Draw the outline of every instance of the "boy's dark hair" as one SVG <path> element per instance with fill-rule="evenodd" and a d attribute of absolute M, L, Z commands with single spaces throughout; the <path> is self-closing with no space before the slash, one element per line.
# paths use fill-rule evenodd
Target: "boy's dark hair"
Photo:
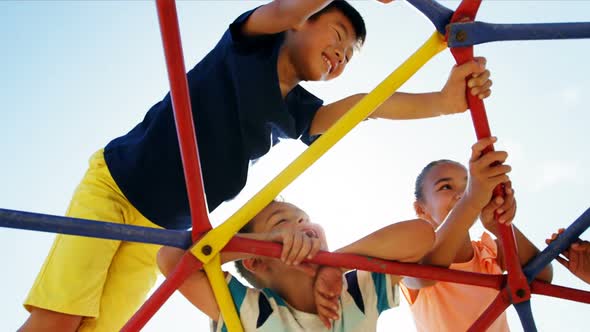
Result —
<path fill-rule="evenodd" d="M 461 165 L 460 163 L 452 160 L 444 159 L 433 161 L 426 165 L 419 174 L 416 179 L 415 184 L 415 189 L 414 193 L 416 201 L 423 201 L 424 197 L 422 191 L 424 183 L 424 179 L 431 169 L 438 165 L 447 163 L 451 163 Z"/>
<path fill-rule="evenodd" d="M 354 29 L 357 38 L 358 46 L 362 46 L 366 38 L 366 28 L 364 20 L 358 11 L 345 0 L 334 0 L 329 4 L 321 10 L 312 15 L 309 19 L 313 20 L 325 13 L 332 10 L 337 10 L 341 12 L 351 23 Z"/>

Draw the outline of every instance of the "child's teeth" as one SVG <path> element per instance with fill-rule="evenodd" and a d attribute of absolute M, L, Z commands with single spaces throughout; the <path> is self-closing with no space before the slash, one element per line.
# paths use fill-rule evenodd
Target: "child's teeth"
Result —
<path fill-rule="evenodd" d="M 332 71 L 331 70 L 331 63 L 327 57 L 323 56 L 323 60 L 325 61 L 328 66 L 328 72 Z"/>

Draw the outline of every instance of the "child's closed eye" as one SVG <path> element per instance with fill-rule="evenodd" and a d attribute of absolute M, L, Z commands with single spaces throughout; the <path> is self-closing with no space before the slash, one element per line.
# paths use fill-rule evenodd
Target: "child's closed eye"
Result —
<path fill-rule="evenodd" d="M 270 223 L 271 224 L 271 228 L 274 228 L 281 225 L 282 224 L 288 221 L 288 219 L 284 218 L 276 218 L 275 220 Z"/>
<path fill-rule="evenodd" d="M 342 40 L 342 37 L 340 31 L 339 33 L 338 29 L 334 28 L 333 29 L 335 32 L 337 36 L 339 42 L 343 41 Z"/>

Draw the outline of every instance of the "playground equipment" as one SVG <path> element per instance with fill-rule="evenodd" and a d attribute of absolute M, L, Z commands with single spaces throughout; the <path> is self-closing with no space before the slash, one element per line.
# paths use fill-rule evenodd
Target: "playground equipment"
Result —
<path fill-rule="evenodd" d="M 180 231 L 154 229 L 7 210 L 0 210 L 0 226 L 159 244 L 189 249 L 176 270 L 125 326 L 123 331 L 135 331 L 141 328 L 192 271 L 203 266 L 210 279 L 221 310 L 230 331 L 240 331 L 241 327 L 221 271 L 219 253 L 224 250 L 254 253 L 271 257 L 279 257 L 280 245 L 257 241 L 234 238 L 234 234 L 298 176 L 355 126 L 365 118 L 431 58 L 448 46 L 459 64 L 473 58 L 473 45 L 491 41 L 525 39 L 590 38 L 590 23 L 502 25 L 474 22 L 481 0 L 464 0 L 455 12 L 428 0 L 408 0 L 434 23 L 437 30 L 419 50 L 386 79 L 246 204 L 219 227 L 212 229 L 207 215 L 188 93 L 175 5 L 173 0 L 156 0 L 169 73 L 176 122 L 178 130 L 193 223 L 192 233 Z M 485 275 L 403 263 L 389 262 L 350 255 L 321 253 L 311 261 L 320 264 L 360 269 L 384 273 L 398 274 L 489 287 L 500 290 L 498 297 L 470 330 L 476 331 L 485 330 L 510 304 L 514 304 L 526 332 L 536 330 L 531 312 L 529 299 L 532 293 L 548 295 L 582 302 L 590 303 L 590 293 L 534 281 L 534 277 L 590 225 L 590 208 L 572 224 L 559 239 L 549 246 L 523 269 L 518 262 L 511 226 L 501 226 L 501 242 L 507 262 L 508 275 Z M 477 137 L 482 138 L 491 135 L 483 103 L 478 98 L 468 98 Z"/>

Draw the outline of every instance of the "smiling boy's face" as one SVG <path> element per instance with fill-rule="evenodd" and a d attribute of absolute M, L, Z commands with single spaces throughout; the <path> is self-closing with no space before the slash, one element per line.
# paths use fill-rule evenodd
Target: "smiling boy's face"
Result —
<path fill-rule="evenodd" d="M 355 31 L 349 19 L 339 10 L 332 9 L 313 19 L 309 19 L 299 27 L 291 31 L 288 42 L 290 59 L 294 66 L 300 79 L 308 81 L 317 81 L 330 80 L 337 77 L 341 74 L 352 57 L 358 43 Z"/>
<path fill-rule="evenodd" d="M 251 229 L 253 233 L 266 233 L 286 228 L 295 228 L 303 232 L 308 236 L 320 239 L 322 249 L 326 251 L 327 245 L 323 229 L 319 224 L 311 223 L 309 217 L 305 212 L 294 205 L 289 203 L 273 201 L 259 213 L 255 216 L 251 222 Z"/>

